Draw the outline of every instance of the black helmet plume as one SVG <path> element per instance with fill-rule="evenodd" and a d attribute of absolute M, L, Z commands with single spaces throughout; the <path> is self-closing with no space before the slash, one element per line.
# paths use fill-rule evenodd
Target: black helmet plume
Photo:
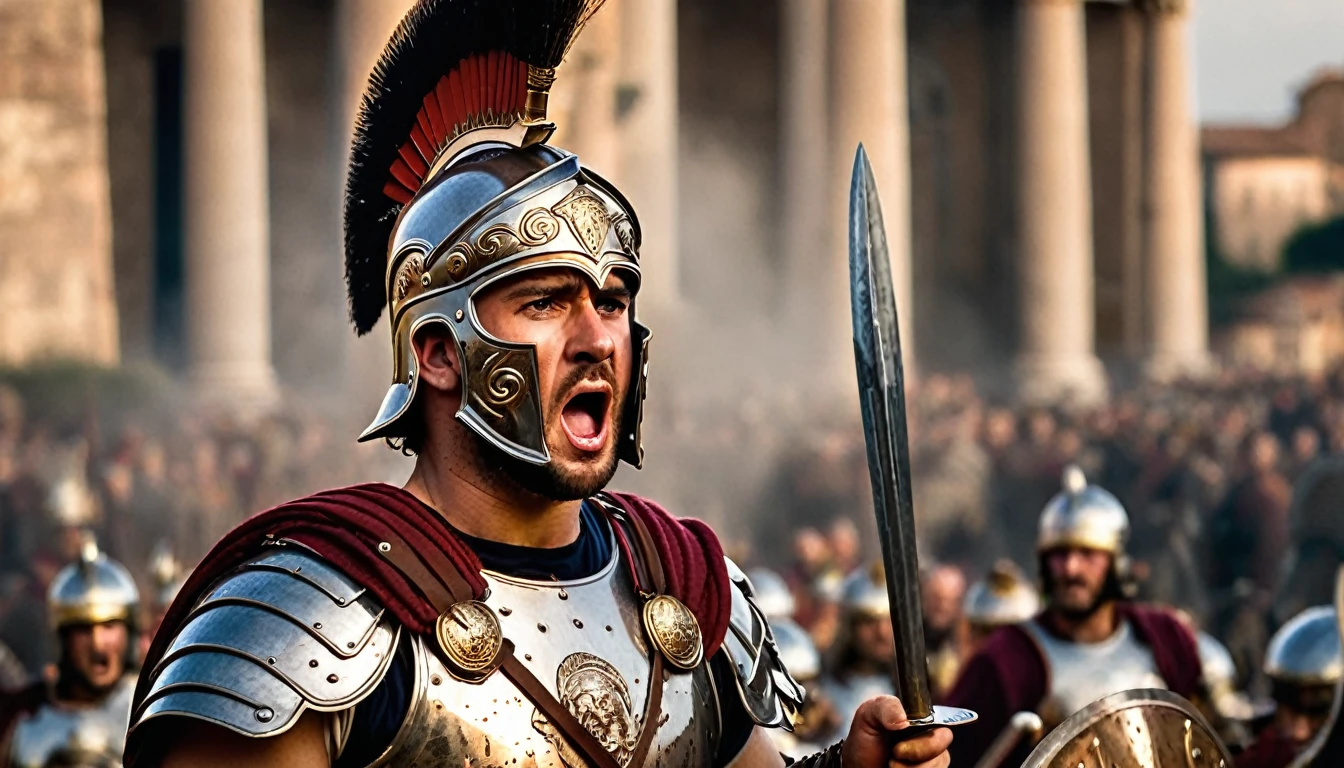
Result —
<path fill-rule="evenodd" d="M 359 335 L 371 330 L 386 307 L 386 262 L 390 236 L 398 214 L 419 189 L 439 153 L 461 132 L 481 124 L 506 124 L 538 115 L 526 114 L 528 89 L 544 91 L 579 30 L 605 0 L 419 0 L 403 19 L 374 68 L 356 123 L 345 194 L 345 271 L 351 320 Z"/>

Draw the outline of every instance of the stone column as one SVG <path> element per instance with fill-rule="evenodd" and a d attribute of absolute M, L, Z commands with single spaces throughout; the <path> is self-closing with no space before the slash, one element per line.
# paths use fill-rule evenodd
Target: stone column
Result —
<path fill-rule="evenodd" d="M 621 188 L 636 210 L 642 229 L 641 268 L 644 277 L 640 295 L 644 307 L 655 311 L 675 305 L 679 294 L 678 245 L 678 209 L 677 0 L 628 0 L 621 3 L 621 89 L 628 101 L 621 119 Z"/>
<path fill-rule="evenodd" d="M 885 222 L 907 377 L 915 377 L 911 272 L 910 174 L 905 19 L 904 0 L 847 0 L 831 4 L 831 117 L 829 144 L 831 151 L 831 247 L 825 256 L 826 276 L 817 282 L 824 303 L 816 326 L 826 334 L 817 340 L 827 365 L 847 393 L 853 391 L 852 327 L 848 287 L 847 226 L 849 188 L 857 145 L 863 142 L 872 165 Z"/>
<path fill-rule="evenodd" d="M 333 54 L 335 71 L 330 173 L 331 185 L 341 193 L 335 198 L 342 201 L 356 116 L 374 64 L 413 0 L 338 0 L 335 6 Z M 384 318 L 371 332 L 361 337 L 347 324 L 330 332 L 344 334 L 347 339 L 344 390 L 350 415 L 359 430 L 374 416 L 391 381 L 393 370 L 388 320 Z M 341 218 L 338 212 L 330 241 L 333 277 L 343 294 L 343 246 Z"/>
<path fill-rule="evenodd" d="M 271 353 L 267 142 L 261 2 L 257 0 L 194 0 L 183 4 L 184 62 L 184 155 L 187 318 L 191 377 L 203 399 L 246 409 L 268 406 L 277 395 Z"/>
<path fill-rule="evenodd" d="M 1017 274 L 1018 282 L 1019 346 L 1016 363 L 1021 393 L 1026 399 L 1042 401 L 1065 399 L 1088 401 L 1105 396 L 1105 375 L 1094 353 L 1094 305 L 1092 224 L 1083 5 L 1081 0 L 1020 0 L 1017 27 L 1017 60 L 1016 193 L 1018 240 Z"/>
<path fill-rule="evenodd" d="M 621 3 L 609 1 L 586 25 L 560 68 L 548 105 L 548 113 L 558 127 L 550 143 L 576 153 L 584 164 L 623 190 L 620 174 L 621 144 L 617 123 L 617 99 L 621 45 Z"/>
<path fill-rule="evenodd" d="M 1187 38 L 1188 0 L 1145 0 L 1147 53 L 1144 134 L 1143 205 L 1147 349 L 1145 368 L 1151 376 L 1161 379 L 1204 371 L 1208 364 L 1208 312 L 1203 241 L 1198 139 L 1191 111 Z"/>
<path fill-rule="evenodd" d="M 828 13 L 826 0 L 781 0 L 780 59 L 779 165 L 782 187 L 778 249 L 783 255 L 781 319 L 802 331 L 813 325 L 817 287 L 836 260 L 827 257 L 831 208 L 817 204 L 830 187 L 828 144 L 829 105 L 827 97 Z"/>
<path fill-rule="evenodd" d="M 113 281 L 111 216 L 107 148 L 107 101 L 104 76 L 102 5 L 96 0 L 43 0 L 39 2 L 0 2 L 0 365 L 19 366 L 52 358 L 115 366 L 119 358 L 117 307 Z"/>

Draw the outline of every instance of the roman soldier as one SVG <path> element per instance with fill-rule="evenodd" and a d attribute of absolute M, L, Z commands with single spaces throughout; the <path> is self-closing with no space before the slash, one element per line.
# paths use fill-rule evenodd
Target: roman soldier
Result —
<path fill-rule="evenodd" d="M 332 490 L 279 506 L 246 521 L 216 545 L 183 585 L 150 648 L 134 703 L 126 755 L 130 766 L 535 766 L 783 765 L 766 729 L 787 728 L 803 697 L 742 572 L 724 558 L 716 537 L 702 522 L 674 518 L 649 500 L 604 490 L 620 459 L 639 467 L 649 331 L 635 316 L 641 274 L 639 221 L 625 196 L 575 156 L 548 144 L 547 98 L 557 65 L 601 0 L 419 0 L 404 19 L 374 70 L 358 121 L 345 199 L 346 273 L 354 326 L 366 334 L 387 308 L 394 369 L 384 402 L 362 435 L 417 457 L 406 487 L 370 484 Z M 935 728 L 898 742 L 896 732 L 908 723 L 898 700 L 887 696 L 863 705 L 843 741 L 800 761 L 804 765 L 944 764 L 949 731 Z"/>
<path fill-rule="evenodd" d="M 975 706 L 981 719 L 960 729 L 951 751 L 953 766 L 974 766 L 1017 712 L 1036 712 L 1049 729 L 1091 703 L 1110 694 L 1131 689 L 1168 689 L 1187 698 L 1201 689 L 1201 662 L 1194 632 L 1172 611 L 1129 602 L 1129 571 L 1125 548 L 1129 527 L 1128 516 L 1120 502 L 1106 490 L 1087 483 L 1080 469 L 1073 465 L 1064 471 L 1063 490 L 1048 502 L 1039 521 L 1037 548 L 1043 591 L 1048 600 L 1045 610 L 1031 619 L 997 630 L 967 663 L 946 702 L 953 706 Z"/>
<path fill-rule="evenodd" d="M 1328 720 L 1344 667 L 1337 614 L 1332 606 L 1318 606 L 1308 609 L 1290 620 L 1274 634 L 1266 652 L 1264 671 L 1272 686 L 1272 694 L 1276 707 L 1272 720 L 1258 735 L 1255 742 L 1236 759 L 1236 768 L 1286 768 L 1315 737 Z"/>
<path fill-rule="evenodd" d="M 892 627 L 890 621 L 891 609 L 882 568 L 877 565 L 858 570 L 846 577 L 841 593 L 839 632 L 829 655 L 826 674 L 821 683 L 821 690 L 833 705 L 841 722 L 848 722 L 863 702 L 874 696 L 889 695 L 893 692 L 893 668 L 895 649 Z"/>
<path fill-rule="evenodd" d="M 44 768 L 48 766 L 69 766 L 73 768 L 119 768 L 136 677 L 132 670 L 135 657 L 134 633 L 139 599 L 134 581 L 124 567 L 100 553 L 91 536 L 86 536 L 78 561 L 59 571 L 48 592 L 48 612 L 60 646 L 58 672 L 54 680 L 42 680 L 0 702 L 0 753 L 11 768 Z"/>

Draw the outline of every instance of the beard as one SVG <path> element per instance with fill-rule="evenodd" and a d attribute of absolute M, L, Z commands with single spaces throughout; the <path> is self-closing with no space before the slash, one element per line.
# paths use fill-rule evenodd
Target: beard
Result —
<path fill-rule="evenodd" d="M 1052 594 L 1051 609 L 1067 620 L 1075 623 L 1084 621 L 1091 617 L 1107 603 L 1121 596 L 1119 580 L 1112 570 L 1101 585 L 1092 591 L 1086 600 L 1079 602 L 1067 603 L 1057 598 Z M 1052 586 L 1052 593 L 1081 582 L 1074 581 L 1059 582 Z"/>
<path fill-rule="evenodd" d="M 625 387 L 619 386 L 609 363 L 604 362 L 575 369 L 556 388 L 556 396 L 545 410 L 542 424 L 548 450 L 553 458 L 545 464 L 537 465 L 511 456 L 477 434 L 476 441 L 486 466 L 492 472 L 528 492 L 551 500 L 566 501 L 586 499 L 601 491 L 613 478 L 618 466 L 617 446 L 621 433 L 624 410 Z M 608 405 L 608 443 L 600 452 L 579 463 L 578 470 L 564 465 L 555 459 L 559 446 L 551 438 L 551 427 L 561 418 L 571 390 L 582 381 L 605 380 L 612 388 L 612 397 Z M 567 445 L 567 439 L 562 435 L 560 441 Z"/>

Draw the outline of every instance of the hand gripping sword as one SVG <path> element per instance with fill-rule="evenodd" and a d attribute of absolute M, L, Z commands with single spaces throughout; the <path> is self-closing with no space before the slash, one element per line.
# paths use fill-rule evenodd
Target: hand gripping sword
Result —
<path fill-rule="evenodd" d="M 894 685 L 911 725 L 900 733 L 905 738 L 933 727 L 968 723 L 978 716 L 969 710 L 932 705 L 929 687 L 913 511 L 901 347 L 888 249 L 876 186 L 866 152 L 861 144 L 857 151 L 850 190 L 849 227 L 849 268 L 855 357 L 869 468 L 896 649 Z"/>

